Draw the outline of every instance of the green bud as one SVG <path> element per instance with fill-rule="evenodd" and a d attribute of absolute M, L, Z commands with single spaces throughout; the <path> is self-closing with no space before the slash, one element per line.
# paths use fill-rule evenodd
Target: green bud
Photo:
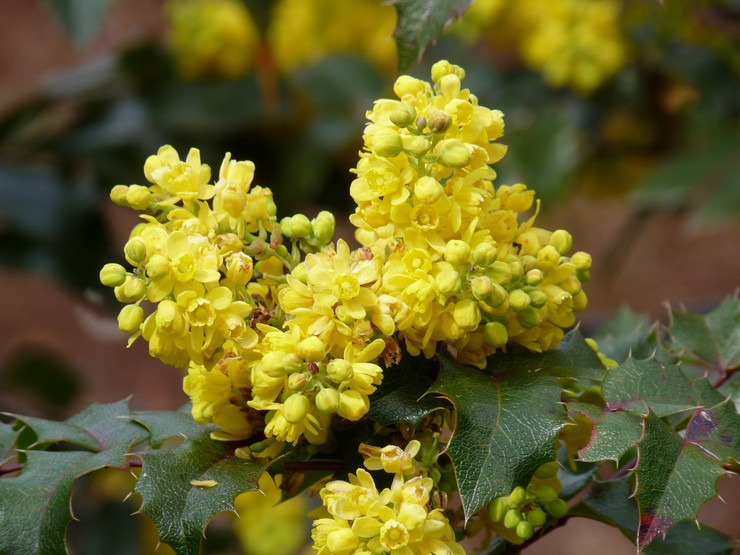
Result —
<path fill-rule="evenodd" d="M 393 129 L 387 128 L 379 128 L 374 134 L 372 138 L 373 149 L 376 155 L 389 158 L 393 157 L 399 154 L 403 148 L 403 142 L 399 133 Z"/>
<path fill-rule="evenodd" d="M 577 278 L 576 274 L 572 274 L 558 284 L 560 287 L 573 296 L 577 295 L 582 289 L 581 283 Z"/>
<path fill-rule="evenodd" d="M 440 159 L 440 163 L 445 166 L 455 168 L 462 168 L 470 164 L 472 159 L 472 155 L 469 148 L 462 144 L 453 144 L 444 150 Z"/>
<path fill-rule="evenodd" d="M 307 276 L 307 272 L 304 261 L 292 268 L 291 275 L 306 285 L 308 279 Z"/>
<path fill-rule="evenodd" d="M 472 331 L 478 326 L 481 316 L 480 310 L 476 302 L 471 299 L 465 299 L 456 303 L 453 310 L 453 317 L 456 324 L 466 331 Z"/>
<path fill-rule="evenodd" d="M 123 307 L 119 314 L 117 319 L 119 328 L 123 332 L 132 334 L 139 330 L 144 318 L 144 311 L 140 306 L 131 304 Z"/>
<path fill-rule="evenodd" d="M 489 503 L 487 508 L 489 516 L 493 522 L 500 522 L 504 519 L 507 512 L 509 510 L 508 501 L 506 497 L 498 497 Z"/>
<path fill-rule="evenodd" d="M 544 272 L 550 272 L 558 265 L 560 258 L 560 254 L 554 246 L 550 245 L 545 245 L 537 254 L 537 266 Z"/>
<path fill-rule="evenodd" d="M 532 524 L 526 520 L 522 520 L 516 527 L 516 533 L 518 537 L 526 541 L 532 537 L 534 533 L 534 529 Z"/>
<path fill-rule="evenodd" d="M 308 381 L 305 374 L 300 372 L 296 372 L 289 375 L 288 380 L 288 389 L 295 391 L 302 391 L 305 387 Z"/>
<path fill-rule="evenodd" d="M 511 270 L 512 274 L 512 281 L 518 281 L 523 278 L 524 274 L 524 269 L 520 259 L 514 256 L 509 256 L 507 262 Z"/>
<path fill-rule="evenodd" d="M 442 133 L 446 131 L 450 127 L 452 120 L 449 115 L 442 111 L 437 111 L 431 115 L 428 121 L 429 128 L 432 132 L 437 133 Z"/>
<path fill-rule="evenodd" d="M 520 486 L 516 486 L 509 496 L 509 500 L 511 508 L 518 508 L 525 504 L 527 500 L 527 494 L 525 489 Z"/>
<path fill-rule="evenodd" d="M 415 122 L 416 127 L 421 131 L 427 126 L 427 119 L 422 115 L 418 116 Z"/>
<path fill-rule="evenodd" d="M 429 176 L 424 176 L 419 178 L 414 186 L 414 198 L 425 204 L 432 204 L 442 197 L 444 190 L 443 186 L 435 179 Z"/>
<path fill-rule="evenodd" d="M 485 302 L 493 308 L 497 308 L 501 305 L 508 300 L 508 294 L 504 288 L 500 285 L 492 282 L 492 290 Z"/>
<path fill-rule="evenodd" d="M 558 471 L 559 465 L 557 461 L 554 460 L 543 464 L 535 470 L 535 476 L 540 479 L 544 480 L 552 477 L 556 475 Z"/>
<path fill-rule="evenodd" d="M 404 151 L 408 154 L 417 158 L 421 158 L 428 152 L 431 147 L 431 144 L 429 140 L 420 136 L 403 136 L 404 144 Z"/>
<path fill-rule="evenodd" d="M 102 284 L 108 287 L 115 287 L 121 285 L 125 282 L 127 275 L 125 268 L 119 264 L 113 263 L 109 263 L 104 265 L 100 272 L 100 280 Z"/>
<path fill-rule="evenodd" d="M 337 411 L 340 403 L 340 395 L 338 391 L 329 387 L 327 387 L 318 392 L 315 399 L 315 403 L 318 409 L 327 413 L 333 413 Z"/>
<path fill-rule="evenodd" d="M 431 71 L 431 75 L 433 83 L 439 83 L 445 75 L 453 74 L 453 65 L 449 61 L 445 60 L 441 60 L 432 65 Z"/>
<path fill-rule="evenodd" d="M 440 293 L 449 296 L 459 293 L 462 287 L 460 276 L 458 272 L 453 270 L 442 270 L 435 278 L 435 284 Z"/>
<path fill-rule="evenodd" d="M 458 239 L 454 239 L 449 241 L 446 245 L 444 257 L 446 261 L 455 266 L 459 266 L 465 264 L 468 260 L 470 253 L 470 245 L 466 242 Z"/>
<path fill-rule="evenodd" d="M 512 270 L 509 264 L 496 260 L 486 268 L 485 274 L 490 278 L 492 282 L 503 286 L 511 282 L 512 278 Z"/>
<path fill-rule="evenodd" d="M 582 284 L 587 283 L 590 279 L 590 270 L 576 270 L 576 275 L 579 280 Z"/>
<path fill-rule="evenodd" d="M 538 501 L 545 504 L 550 503 L 558 499 L 558 495 L 556 491 L 551 487 L 546 485 L 542 485 L 537 488 L 535 494 Z"/>
<path fill-rule="evenodd" d="M 530 303 L 532 307 L 537 308 L 541 308 L 546 305 L 547 299 L 547 295 L 541 289 L 537 288 L 538 289 L 533 289 L 528 292 L 530 299 Z"/>
<path fill-rule="evenodd" d="M 586 271 L 591 269 L 592 263 L 592 259 L 591 255 L 587 253 L 582 251 L 578 251 L 571 256 L 571 261 L 574 265 L 578 271 Z"/>
<path fill-rule="evenodd" d="M 282 366 L 284 373 L 289 374 L 297 373 L 302 372 L 307 368 L 302 357 L 296 353 L 289 353 L 283 357 L 282 362 Z"/>
<path fill-rule="evenodd" d="M 292 217 L 291 224 L 291 228 L 296 237 L 299 238 L 307 237 L 312 234 L 313 230 L 311 222 L 308 217 L 302 214 L 297 214 Z"/>
<path fill-rule="evenodd" d="M 333 359 L 327 364 L 326 371 L 329 378 L 336 383 L 340 383 L 349 380 L 353 377 L 353 371 L 351 363 L 344 359 Z"/>
<path fill-rule="evenodd" d="M 501 322 L 489 322 L 484 326 L 483 333 L 484 339 L 487 344 L 495 348 L 503 347 L 508 342 L 508 333 L 506 328 Z"/>
<path fill-rule="evenodd" d="M 546 504 L 545 505 L 545 510 L 551 515 L 556 518 L 560 518 L 566 515 L 568 511 L 568 506 L 566 502 L 562 499 L 559 498 Z"/>
<path fill-rule="evenodd" d="M 522 520 L 521 513 L 518 509 L 509 509 L 506 513 L 504 519 L 504 526 L 509 529 L 515 529 L 519 524 Z"/>
<path fill-rule="evenodd" d="M 550 237 L 549 244 L 553 246 L 561 255 L 565 255 L 572 247 L 572 237 L 570 233 L 564 230 L 560 229 L 555 231 Z"/>
<path fill-rule="evenodd" d="M 283 363 L 286 353 L 279 351 L 272 351 L 265 354 L 260 361 L 258 368 L 268 376 L 273 378 L 284 377 L 287 373 Z"/>
<path fill-rule="evenodd" d="M 267 214 L 271 217 L 275 217 L 277 213 L 277 207 L 274 201 L 272 194 L 269 194 L 264 197 L 265 206 Z"/>
<path fill-rule="evenodd" d="M 169 259 L 161 254 L 155 253 L 150 258 L 145 267 L 148 276 L 152 279 L 159 279 L 168 275 L 170 271 L 170 266 Z"/>
<path fill-rule="evenodd" d="M 152 193 L 148 187 L 139 185 L 131 185 L 126 192 L 126 204 L 137 210 L 144 210 L 148 208 L 152 198 Z"/>
<path fill-rule="evenodd" d="M 542 322 L 543 318 L 541 314 L 538 310 L 531 306 L 518 312 L 516 316 L 518 322 L 523 328 L 527 329 L 532 328 L 538 325 Z"/>
<path fill-rule="evenodd" d="M 116 204 L 120 206 L 128 206 L 126 201 L 126 197 L 128 190 L 128 185 L 117 185 L 112 188 L 110 193 L 110 197 L 112 201 Z"/>
<path fill-rule="evenodd" d="M 515 311 L 521 311 L 529 307 L 531 300 L 528 294 L 524 290 L 520 289 L 516 289 L 509 292 L 509 304 L 511 308 Z"/>
<path fill-rule="evenodd" d="M 129 275 L 123 285 L 123 296 L 129 300 L 126 302 L 134 302 L 143 298 L 146 293 L 146 285 L 142 279 L 137 278 L 132 275 Z"/>
<path fill-rule="evenodd" d="M 310 402 L 303 394 L 293 394 L 286 399 L 281 410 L 282 414 L 287 422 L 295 424 L 301 422 L 307 415 L 310 409 Z"/>
<path fill-rule="evenodd" d="M 335 232 L 336 221 L 334 215 L 328 211 L 321 211 L 312 222 L 313 236 L 323 244 L 330 242 Z"/>
<path fill-rule="evenodd" d="M 535 256 L 529 255 L 522 255 L 520 258 L 525 274 L 536 268 L 536 260 Z"/>
<path fill-rule="evenodd" d="M 413 105 L 407 102 L 401 102 L 397 108 L 390 113 L 390 120 L 396 125 L 402 128 L 412 124 L 416 118 L 416 111 Z"/>
<path fill-rule="evenodd" d="M 535 268 L 528 271 L 525 275 L 525 279 L 527 284 L 531 286 L 535 286 L 540 284 L 543 280 L 544 276 L 543 272 L 539 269 Z"/>
<path fill-rule="evenodd" d="M 491 294 L 493 289 L 493 285 L 490 279 L 486 276 L 479 276 L 474 279 L 471 283 L 471 291 L 473 295 L 476 299 L 485 301 L 490 294 Z"/>
<path fill-rule="evenodd" d="M 497 247 L 492 243 L 484 242 L 477 245 L 473 252 L 473 260 L 474 264 L 482 268 L 487 268 L 496 261 L 498 254 Z"/>
<path fill-rule="evenodd" d="M 146 257 L 147 252 L 146 249 L 146 243 L 139 237 L 133 237 L 124 245 L 124 252 L 128 260 L 130 260 L 133 264 L 137 264 L 143 261 Z"/>
<path fill-rule="evenodd" d="M 546 513 L 540 507 L 535 507 L 527 513 L 526 517 L 528 522 L 534 527 L 542 526 L 546 520 Z"/>

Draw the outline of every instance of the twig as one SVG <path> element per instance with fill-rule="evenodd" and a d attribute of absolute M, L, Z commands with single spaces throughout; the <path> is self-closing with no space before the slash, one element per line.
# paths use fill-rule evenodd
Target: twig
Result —
<path fill-rule="evenodd" d="M 23 469 L 24 465 L 22 464 L 14 464 L 16 465 L 0 466 L 0 475 L 7 474 L 19 471 Z"/>

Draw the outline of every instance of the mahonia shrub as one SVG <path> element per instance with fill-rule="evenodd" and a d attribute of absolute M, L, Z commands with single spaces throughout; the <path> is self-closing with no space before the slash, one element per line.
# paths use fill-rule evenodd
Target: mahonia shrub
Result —
<path fill-rule="evenodd" d="M 193 147 L 184 158 L 170 145 L 163 146 L 143 164 L 147 185 L 117 185 L 110 194 L 114 202 L 142 213 L 123 249 L 128 266 L 106 263 L 99 276 L 122 304 L 117 324 L 133 341 L 145 341 L 152 356 L 184 371 L 183 388 L 191 402 L 181 411 L 132 413 L 126 401 L 90 408 L 60 424 L 14 415 L 13 425 L 0 425 L 1 457 L 14 446 L 19 464 L 0 467 L 11 478 L 0 479 L 0 520 L 15 525 L 41 517 L 39 528 L 0 536 L 0 551 L 16 553 L 64 552 L 64 536 L 53 527 L 72 518 L 68 502 L 76 477 L 103 466 L 142 467 L 135 490 L 142 498 L 141 512 L 154 519 L 163 541 L 180 553 L 198 553 L 205 525 L 213 514 L 232 509 L 240 515 L 236 529 L 250 553 L 289 554 L 297 548 L 295 529 L 306 507 L 305 490 L 320 498 L 322 505 L 311 512 L 313 548 L 321 555 L 513 553 L 576 515 L 615 525 L 641 549 L 660 542 L 658 549 L 731 549 L 729 537 L 707 527 L 682 527 L 716 491 L 717 477 L 740 469 L 740 415 L 719 389 L 740 365 L 736 339 L 740 323 L 740 301 L 733 298 L 705 317 L 674 310 L 668 339 L 642 323 L 593 341 L 570 329 L 588 302 L 582 285 L 590 279 L 591 255 L 574 249 L 570 232 L 536 227 L 539 204 L 526 184 L 498 184 L 495 165 L 505 154 L 503 113 L 480 105 L 476 96 L 464 86 L 465 70 L 444 60 L 432 65 L 430 83 L 404 74 L 394 82 L 395 99 L 378 99 L 370 111 L 349 193 L 357 205 L 350 217 L 358 248 L 334 236 L 336 221 L 331 212 L 280 217 L 270 188 L 255 184 L 256 165 L 225 155 L 216 174 Z M 605 479 L 598 473 L 606 460 L 619 468 Z M 721 377 L 712 385 L 705 374 L 711 369 Z M 63 440 L 66 451 L 45 451 Z"/>

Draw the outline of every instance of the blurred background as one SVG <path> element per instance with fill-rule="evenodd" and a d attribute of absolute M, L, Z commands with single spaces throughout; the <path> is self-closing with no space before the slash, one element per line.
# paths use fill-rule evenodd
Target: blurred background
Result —
<path fill-rule="evenodd" d="M 337 215 L 339 235 L 351 240 L 349 187 L 361 144 L 366 112 L 376 98 L 389 97 L 398 72 L 394 39 L 395 8 L 377 0 L 0 0 L 0 410 L 63 419 L 92 403 L 112 402 L 130 395 L 133 409 L 173 409 L 185 403 L 181 373 L 149 357 L 143 341 L 125 349 L 127 337 L 116 328 L 117 301 L 97 280 L 104 262 L 124 262 L 121 249 L 138 217 L 133 212 L 113 205 L 107 194 L 115 184 L 142 183 L 144 159 L 166 143 L 184 155 L 191 146 L 200 148 L 203 160 L 217 170 L 225 152 L 256 163 L 255 183 L 273 189 L 280 216 L 330 209 Z M 623 307 L 667 322 L 666 302 L 698 311 L 711 309 L 740 286 L 740 2 L 734 0 L 560 0 L 478 0 L 405 72 L 428 80 L 430 66 L 442 57 L 467 69 L 465 84 L 484 105 L 505 112 L 507 155 L 496 167 L 498 184 L 526 183 L 542 201 L 538 225 L 551 229 L 566 228 L 573 234 L 575 249 L 590 252 L 595 260 L 581 326 L 587 335 Z M 142 518 L 129 517 L 137 503 L 120 504 L 130 478 L 100 472 L 79 486 L 74 509 L 82 521 L 69 527 L 73 553 L 145 553 L 157 547 L 156 531 Z M 576 519 L 524 553 L 630 553 L 635 548 L 614 529 Z M 274 521 L 242 518 L 234 536 L 230 520 L 209 526 L 207 553 L 288 554 L 299 548 L 249 540 L 265 536 Z M 727 504 L 714 499 L 701 511 L 702 520 L 733 536 L 740 536 L 740 481 L 723 478 L 719 488 Z M 286 508 L 303 530 L 304 504 Z"/>

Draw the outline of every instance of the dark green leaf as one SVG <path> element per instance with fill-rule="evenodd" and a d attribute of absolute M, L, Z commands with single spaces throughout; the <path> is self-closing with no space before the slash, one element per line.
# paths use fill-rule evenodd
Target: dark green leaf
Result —
<path fill-rule="evenodd" d="M 76 46 L 83 45 L 92 39 L 103 26 L 110 2 L 110 0 L 45 0 Z"/>
<path fill-rule="evenodd" d="M 456 427 L 447 452 L 453 463 L 466 519 L 492 499 L 510 493 L 516 485 L 526 486 L 537 467 L 555 458 L 554 440 L 564 421 L 565 411 L 560 402 L 561 389 L 558 385 L 555 377 L 529 370 L 512 371 L 504 375 L 490 375 L 477 369 L 443 359 L 440 375 L 430 390 L 447 398 L 455 405 Z"/>
<path fill-rule="evenodd" d="M 600 351 L 608 357 L 621 363 L 631 356 L 638 359 L 650 358 L 656 349 L 658 344 L 656 330 L 647 317 L 633 313 L 629 309 L 624 308 L 611 318 L 600 328 L 598 333 L 594 338 L 597 342 Z"/>
<path fill-rule="evenodd" d="M 604 481 L 595 481 L 588 493 L 581 503 L 572 509 L 571 513 L 593 519 L 615 527 L 632 542 L 636 542 L 638 522 L 638 508 L 636 500 L 631 496 L 632 492 L 629 483 L 628 477 L 616 480 Z M 730 537 L 708 526 L 699 527 L 693 522 L 682 522 L 670 530 L 664 538 L 656 538 L 644 551 L 649 555 L 694 555 L 698 553 L 712 555 L 731 555 L 733 548 Z"/>
<path fill-rule="evenodd" d="M 450 407 L 445 401 L 432 395 L 424 396 L 433 383 L 431 376 L 440 363 L 435 360 L 428 361 L 422 357 L 413 357 L 404 352 L 399 364 L 384 370 L 383 381 L 376 391 L 370 397 L 370 409 L 367 415 L 381 425 L 389 425 L 396 422 L 402 422 L 414 427 L 431 412 Z"/>
<path fill-rule="evenodd" d="M 688 424 L 685 436 L 685 441 L 698 446 L 710 456 L 722 463 L 732 464 L 740 460 L 740 418 L 732 402 L 725 400 L 716 406 L 709 408 L 700 408 L 696 410 Z"/>
<path fill-rule="evenodd" d="M 639 460 L 635 470 L 637 481 L 635 496 L 639 507 L 640 523 L 638 530 L 638 548 L 642 549 L 651 543 L 658 534 L 664 534 L 679 521 L 696 518 L 699 510 L 706 500 L 717 495 L 716 482 L 723 472 L 721 464 L 710 459 L 694 442 L 686 440 L 651 412 L 645 420 L 644 434 L 638 445 Z"/>
<path fill-rule="evenodd" d="M 598 462 L 606 460 L 612 460 L 617 462 L 626 451 L 635 445 L 642 435 L 642 423 L 639 417 L 623 411 L 612 411 L 591 405 L 585 405 L 581 403 L 567 403 L 568 411 L 572 413 L 586 414 L 594 423 L 590 444 L 579 451 L 579 460 L 586 462 Z"/>
<path fill-rule="evenodd" d="M 0 545 L 0 553 L 46 554 L 66 554 L 65 529 L 71 519 L 70 498 L 75 482 L 79 477 L 102 467 L 129 468 L 126 456 L 131 446 L 147 434 L 143 428 L 130 420 L 131 414 L 125 400 L 108 405 L 94 405 L 66 421 L 64 428 L 45 424 L 37 418 L 33 422 L 37 435 L 42 442 L 59 441 L 75 443 L 82 438 L 94 438 L 95 451 L 70 451 L 52 452 L 27 450 L 24 467 L 17 476 L 0 480 Z M 64 431 L 71 432 L 70 437 L 64 437 Z"/>
<path fill-rule="evenodd" d="M 548 350 L 542 353 L 536 353 L 518 345 L 508 345 L 506 353 L 499 352 L 489 357 L 487 367 L 488 371 L 497 374 L 519 369 L 540 370 L 562 377 L 601 379 L 605 372 L 602 364 L 595 352 L 586 343 L 580 331 L 574 330 L 565 335 L 558 348 Z"/>
<path fill-rule="evenodd" d="M 11 425 L 0 422 L 0 464 L 9 455 L 15 444 L 18 433 Z"/>
<path fill-rule="evenodd" d="M 414 62 L 419 60 L 426 46 L 437 38 L 447 26 L 462 16 L 473 0 L 393 0 L 397 13 L 397 26 L 394 34 L 397 44 L 399 71 L 405 71 Z"/>
<path fill-rule="evenodd" d="M 713 367 L 719 370 L 728 370 L 740 366 L 740 299 L 729 299 L 711 312 L 705 315 L 696 314 L 686 311 L 671 310 L 672 322 L 670 331 L 676 347 L 686 352 L 690 358 L 699 363 Z"/>
<path fill-rule="evenodd" d="M 234 457 L 232 443 L 216 441 L 210 438 L 211 427 L 197 424 L 182 412 L 168 412 L 150 412 L 137 414 L 136 419 L 161 438 L 167 429 L 171 429 L 173 434 L 184 437 L 184 442 L 175 448 L 148 451 L 141 455 L 143 463 L 142 473 L 135 489 L 143 498 L 141 511 L 153 520 L 159 531 L 161 541 L 168 544 L 179 554 L 198 554 L 205 527 L 212 516 L 221 512 L 234 510 L 233 501 L 239 493 L 258 489 L 258 480 L 262 473 L 273 462 L 257 462 Z M 217 483 L 211 487 L 194 485 L 191 480 L 202 481 L 212 480 Z"/>

